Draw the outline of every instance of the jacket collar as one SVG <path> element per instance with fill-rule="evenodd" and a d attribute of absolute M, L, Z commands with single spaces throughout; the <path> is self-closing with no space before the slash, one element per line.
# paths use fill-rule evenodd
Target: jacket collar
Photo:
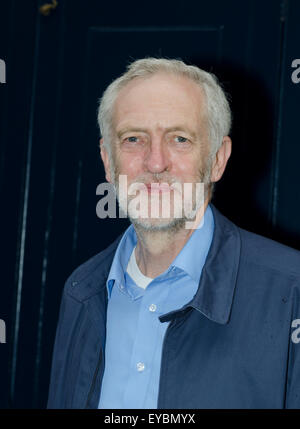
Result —
<path fill-rule="evenodd" d="M 121 234 L 110 246 L 87 261 L 78 267 L 69 278 L 69 286 L 67 289 L 68 294 L 72 296 L 78 301 L 83 302 L 102 292 L 103 288 L 106 288 L 106 282 L 113 260 L 116 251 L 123 234 Z"/>
<path fill-rule="evenodd" d="M 212 203 L 211 205 L 215 222 L 215 228 L 212 243 L 205 262 L 197 291 L 193 299 L 179 310 L 169 313 L 160 317 L 161 322 L 171 320 L 178 311 L 182 311 L 190 307 L 194 308 L 212 321 L 222 324 L 228 323 L 237 279 L 240 258 L 241 242 L 240 235 L 238 227 L 220 213 Z"/>
<path fill-rule="evenodd" d="M 238 227 L 220 213 L 213 204 L 210 204 L 212 209 L 215 223 L 215 227 L 213 239 L 202 272 L 198 289 L 193 299 L 187 304 L 177 311 L 171 312 L 160 317 L 160 321 L 164 322 L 172 319 L 178 312 L 190 307 L 194 308 L 211 320 L 221 324 L 227 323 L 229 319 L 237 277 L 240 257 L 241 241 Z M 106 282 L 115 253 L 121 237 L 120 235 L 105 251 L 101 252 L 79 267 L 71 277 L 71 285 L 75 286 L 68 292 L 81 302 L 106 289 Z"/>

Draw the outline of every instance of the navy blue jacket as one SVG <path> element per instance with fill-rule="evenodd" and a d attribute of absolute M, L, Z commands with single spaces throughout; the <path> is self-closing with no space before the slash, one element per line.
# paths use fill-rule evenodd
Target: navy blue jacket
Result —
<path fill-rule="evenodd" d="M 241 229 L 226 218 L 212 205 L 215 222 L 215 230 L 213 239 L 202 274 L 197 292 L 191 302 L 172 312 L 160 317 L 161 323 L 171 320 L 164 339 L 161 366 L 158 405 L 159 409 L 203 408 L 300 408 L 300 341 L 300 327 L 300 286 L 300 252 L 263 237 Z M 120 237 L 110 246 L 77 268 L 68 279 L 64 287 L 54 348 L 48 404 L 48 408 L 97 408 L 100 395 L 104 367 L 107 296 L 106 281 Z"/>

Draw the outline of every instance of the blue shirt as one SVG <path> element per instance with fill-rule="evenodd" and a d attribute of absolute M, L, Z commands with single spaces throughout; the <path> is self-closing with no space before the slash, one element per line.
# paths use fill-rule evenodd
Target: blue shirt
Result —
<path fill-rule="evenodd" d="M 108 301 L 107 313 L 105 359 L 105 369 L 102 382 L 101 395 L 98 408 L 111 408 L 115 409 L 132 408 L 153 409 L 157 408 L 160 374 L 160 367 L 164 336 L 168 326 L 169 322 L 161 323 L 158 317 L 172 311 L 177 310 L 193 299 L 198 287 L 203 267 L 211 244 L 214 231 L 214 218 L 209 204 L 204 215 L 204 221 L 202 227 L 194 230 L 188 241 L 166 271 L 151 281 L 145 290 L 137 286 L 126 271 L 131 254 L 137 242 L 135 231 L 132 225 L 126 230 L 118 247 L 107 279 Z"/>

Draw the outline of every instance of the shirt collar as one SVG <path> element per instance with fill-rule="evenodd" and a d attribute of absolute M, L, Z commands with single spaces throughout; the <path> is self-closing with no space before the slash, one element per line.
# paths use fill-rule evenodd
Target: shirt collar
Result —
<path fill-rule="evenodd" d="M 213 239 L 203 268 L 199 286 L 197 292 L 192 301 L 184 306 L 188 311 L 188 307 L 194 308 L 211 320 L 223 324 L 227 323 L 229 319 L 239 270 L 241 249 L 241 242 L 240 229 L 233 223 L 219 212 L 213 204 L 211 204 L 215 224 Z M 106 289 L 106 282 L 116 254 L 116 250 L 122 238 L 118 237 L 107 249 L 101 252 L 82 265 L 78 267 L 70 277 L 66 285 L 67 293 L 79 302 L 83 302 L 96 296 L 99 297 L 99 293 Z M 159 317 L 162 322 L 169 320 L 176 316 L 176 312 L 184 310 L 182 309 Z M 99 309 L 98 302 L 95 308 Z M 95 321 L 99 318 L 95 316 Z"/>
<path fill-rule="evenodd" d="M 214 219 L 210 205 L 208 205 L 205 211 L 203 219 L 198 228 L 193 231 L 189 239 L 172 263 L 171 266 L 183 270 L 197 283 L 199 283 L 202 270 L 204 264 L 212 241 L 214 230 Z"/>

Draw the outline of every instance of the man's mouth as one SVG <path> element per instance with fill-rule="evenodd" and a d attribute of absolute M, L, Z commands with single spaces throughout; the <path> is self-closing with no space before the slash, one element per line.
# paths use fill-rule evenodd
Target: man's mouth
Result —
<path fill-rule="evenodd" d="M 170 192 L 172 189 L 170 185 L 166 183 L 147 183 L 149 184 L 145 184 L 147 189 L 148 193 L 157 193 L 162 192 L 160 193 Z"/>

